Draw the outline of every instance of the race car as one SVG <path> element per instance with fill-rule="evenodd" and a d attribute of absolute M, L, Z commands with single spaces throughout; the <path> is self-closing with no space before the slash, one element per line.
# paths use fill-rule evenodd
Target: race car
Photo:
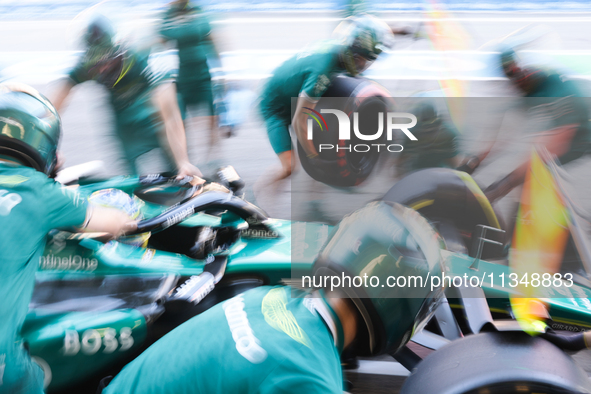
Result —
<path fill-rule="evenodd" d="M 117 189 L 142 200 L 145 219 L 138 226 L 137 234 L 151 233 L 146 248 L 115 241 L 105 242 L 101 234 L 75 235 L 54 231 L 40 263 L 36 288 L 23 332 L 32 355 L 45 371 L 46 392 L 94 392 L 100 379 L 117 371 L 153 342 L 180 324 L 216 304 L 248 289 L 267 284 L 288 284 L 301 287 L 317 255 L 331 231 L 331 226 L 320 223 L 294 222 L 269 218 L 261 209 L 239 197 L 241 182 L 235 173 L 224 177 L 226 186 L 211 181 L 202 186 L 164 176 L 118 177 L 104 181 L 80 182 L 78 192 L 88 195 L 100 190 Z M 443 227 L 415 199 L 405 203 L 430 219 L 445 241 L 443 253 L 446 277 L 451 278 L 445 301 L 432 303 L 428 309 L 434 316 L 426 328 L 414 331 L 412 341 L 436 351 L 423 361 L 405 345 L 393 355 L 403 366 L 415 371 L 403 389 L 403 393 L 422 393 L 539 392 L 563 393 L 576 390 L 591 393 L 590 383 L 584 374 L 564 352 L 544 339 L 530 337 L 513 323 L 508 298 L 513 289 L 510 285 L 499 286 L 499 278 L 511 275 L 506 264 L 485 255 L 486 235 L 469 234 L 475 252 L 468 253 L 466 247 L 453 247 L 453 242 L 466 245 L 459 222 Z M 575 277 L 570 287 L 559 286 L 567 295 L 550 296 L 547 301 L 552 320 L 571 330 L 591 327 L 590 286 Z M 491 228 L 488 215 L 478 216 L 469 209 L 478 203 L 481 211 L 490 208 L 481 199 L 482 192 L 467 174 L 444 169 L 434 169 L 438 171 L 452 171 L 454 176 L 464 180 L 465 203 L 476 228 Z M 449 360 L 456 360 L 467 379 L 453 378 L 447 371 Z M 420 197 L 420 192 L 406 188 L 403 179 L 396 189 Z M 412 297 L 412 287 L 401 287 L 400 297 Z M 506 361 L 515 358 L 528 369 L 514 368 Z M 402 198 L 391 191 L 384 198 L 391 201 Z M 563 360 L 560 369 L 549 362 L 553 359 Z M 400 324 L 413 325 L 412 316 Z M 483 352 L 491 356 L 478 362 Z M 454 186 L 438 184 L 446 191 Z"/>

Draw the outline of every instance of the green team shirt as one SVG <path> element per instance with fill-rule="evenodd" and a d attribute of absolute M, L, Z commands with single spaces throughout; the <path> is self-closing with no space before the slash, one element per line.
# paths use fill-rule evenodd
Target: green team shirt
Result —
<path fill-rule="evenodd" d="M 541 81 L 532 92 L 528 93 L 526 97 L 533 99 L 525 101 L 531 113 L 530 118 L 541 122 L 544 126 L 543 131 L 571 124 L 578 124 L 576 133 L 571 143 L 569 151 L 563 155 L 559 159 L 562 164 L 572 161 L 591 150 L 591 130 L 589 122 L 589 112 L 584 98 L 574 82 L 554 72 L 548 72 L 543 75 Z"/>
<path fill-rule="evenodd" d="M 115 114 L 116 132 L 121 141 L 125 157 L 131 168 L 132 173 L 137 173 L 134 160 L 139 156 L 153 149 L 160 147 L 159 133 L 164 128 L 158 109 L 154 104 L 152 98 L 152 89 L 160 83 L 171 78 L 171 73 L 167 70 L 155 70 L 148 65 L 149 54 L 127 50 L 124 56 L 123 65 L 118 79 L 113 87 L 107 87 Z M 68 75 L 75 85 L 81 83 L 92 80 L 99 82 L 98 77 L 93 71 L 93 63 L 87 60 L 88 52 Z"/>
<path fill-rule="evenodd" d="M 166 40 L 175 41 L 177 46 L 179 59 L 179 74 L 178 79 L 179 83 L 208 80 L 211 79 L 207 63 L 207 56 L 213 51 L 209 37 L 211 30 L 209 19 L 199 7 L 188 5 L 182 9 L 173 4 L 164 14 L 162 24 L 160 29 L 160 33 Z"/>
<path fill-rule="evenodd" d="M 345 18 L 358 15 L 364 14 L 368 12 L 368 7 L 365 0 L 345 0 L 343 8 L 343 17 Z"/>
<path fill-rule="evenodd" d="M 42 173 L 27 167 L 5 163 L 0 163 L 0 248 L 1 263 L 0 268 L 0 360 L 0 370 L 3 374 L 0 387 L 0 392 L 21 392 L 18 386 L 26 373 L 28 358 L 19 344 L 20 339 L 18 333 L 25 319 L 29 303 L 31 299 L 40 257 L 44 249 L 47 235 L 51 229 L 75 227 L 83 224 L 86 216 L 87 202 L 73 191 L 65 189 Z"/>
<path fill-rule="evenodd" d="M 111 97 L 111 101 L 116 112 L 120 112 L 142 100 L 146 97 L 151 88 L 171 75 L 163 71 L 153 71 L 150 67 L 148 63 L 149 54 L 137 52 L 129 49 L 125 51 L 123 63 L 119 77 L 113 87 L 108 87 Z M 98 82 L 98 76 L 93 70 L 94 64 L 87 59 L 86 53 L 79 62 L 69 74 L 69 77 L 75 85 L 88 81 L 93 80 Z"/>
<path fill-rule="evenodd" d="M 319 299 L 305 298 L 292 298 L 290 287 L 260 287 L 237 296 L 216 306 L 183 324 L 162 338 L 122 370 L 103 392 L 109 394 L 139 393 L 144 394 L 189 394 L 193 393 L 208 394 L 246 393 L 277 394 L 297 393 L 316 394 L 343 393 L 343 384 L 340 357 L 329 328 L 313 306 Z"/>
<path fill-rule="evenodd" d="M 418 140 L 406 145 L 402 153 L 402 158 L 407 171 L 412 171 L 425 168 L 440 167 L 450 167 L 449 160 L 457 156 L 459 152 L 458 145 L 458 134 L 456 129 L 450 124 L 446 122 L 442 122 L 436 130 L 421 133 L 420 125 L 413 129 L 413 133 L 417 136 Z"/>
<path fill-rule="evenodd" d="M 342 49 L 341 45 L 328 42 L 322 42 L 289 59 L 276 69 L 273 75 L 264 88 L 261 99 L 261 108 L 264 115 L 279 114 L 290 119 L 291 115 L 292 98 L 298 97 L 302 92 L 311 98 L 317 98 L 322 96 L 329 86 L 331 78 L 337 73 L 346 71 L 340 65 L 339 55 Z"/>

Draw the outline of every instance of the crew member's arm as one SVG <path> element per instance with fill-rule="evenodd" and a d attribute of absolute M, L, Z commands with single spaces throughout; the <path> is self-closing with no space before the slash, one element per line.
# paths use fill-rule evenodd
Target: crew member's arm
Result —
<path fill-rule="evenodd" d="M 193 176 L 203 176 L 198 168 L 191 164 L 189 160 L 185 130 L 178 105 L 176 95 L 176 88 L 174 84 L 170 82 L 165 82 L 154 88 L 153 96 L 156 106 L 160 111 L 161 116 L 164 123 L 167 140 L 170 149 L 178 169 L 178 177 Z"/>
<path fill-rule="evenodd" d="M 492 150 L 496 142 L 492 140 L 483 151 L 477 154 L 466 157 L 457 167 L 457 170 L 466 172 L 472 174 L 475 170 L 480 164 L 488 155 Z"/>
<path fill-rule="evenodd" d="M 59 81 L 55 91 L 48 97 L 60 115 L 62 110 L 65 108 L 65 102 L 73 87 L 91 79 L 91 76 L 89 75 L 88 68 L 81 60 L 69 73 L 67 77 Z"/>
<path fill-rule="evenodd" d="M 459 166 L 461 161 L 460 155 L 457 155 L 449 159 L 447 159 L 447 163 L 450 169 L 451 168 L 455 168 Z"/>
<path fill-rule="evenodd" d="M 210 62 L 211 66 L 213 70 L 209 70 L 219 73 L 223 70 L 220 69 L 222 68 L 221 59 L 219 53 L 219 46 L 216 40 L 211 33 L 206 37 L 205 43 L 206 41 L 208 52 L 208 59 Z"/>
<path fill-rule="evenodd" d="M 118 209 L 99 206 L 88 204 L 86 220 L 82 227 L 76 229 L 82 232 L 103 232 L 111 234 L 114 239 L 136 229 L 137 227 L 137 222 L 133 220 L 124 212 Z"/>
<path fill-rule="evenodd" d="M 580 126 L 580 124 L 568 124 L 537 134 L 533 144 L 538 147 L 545 147 L 551 155 L 559 157 L 565 154 L 570 150 L 572 142 L 577 130 Z M 528 167 L 529 167 L 529 159 L 516 170 L 516 176 L 520 176 L 524 177 Z"/>
<path fill-rule="evenodd" d="M 65 101 L 69 94 L 71 90 L 75 85 L 70 78 L 65 78 L 60 81 L 58 86 L 56 90 L 49 98 L 51 102 L 58 112 L 59 114 L 65 107 Z"/>
<path fill-rule="evenodd" d="M 80 195 L 74 190 L 64 187 L 60 184 L 50 179 L 46 179 L 45 183 L 40 186 L 39 192 L 44 202 L 43 206 L 46 210 L 44 221 L 38 224 L 48 232 L 52 229 L 62 229 L 70 231 L 97 232 L 111 234 L 114 238 L 137 228 L 136 223 L 123 211 L 112 208 L 103 207 L 91 204 L 85 197 Z"/>
<path fill-rule="evenodd" d="M 292 123 L 295 132 L 298 140 L 308 156 L 310 158 L 318 156 L 318 153 L 314 146 L 313 141 L 307 138 L 307 127 L 306 125 L 308 116 L 304 111 L 305 108 L 314 109 L 317 103 L 318 102 L 308 97 L 305 93 L 301 93 L 298 99 L 296 108 Z"/>
<path fill-rule="evenodd" d="M 445 124 L 444 127 L 445 127 L 446 139 L 444 146 L 445 152 L 447 157 L 446 159 L 447 165 L 451 168 L 455 168 L 459 166 L 461 162 L 460 148 L 459 143 L 459 134 L 457 130 L 453 125 L 449 124 Z"/>
<path fill-rule="evenodd" d="M 327 90 L 330 84 L 330 77 L 335 73 L 335 58 L 329 57 L 325 57 L 316 64 L 304 82 L 300 91 L 292 123 L 295 132 L 298 140 L 304 149 L 308 157 L 313 158 L 319 155 L 314 146 L 313 141 L 307 138 L 307 121 L 308 115 L 303 111 L 307 108 L 313 110 L 319 100 Z"/>
<path fill-rule="evenodd" d="M 482 141 L 486 144 L 484 148 L 479 153 L 470 155 L 466 155 L 463 159 L 460 165 L 455 169 L 462 171 L 472 174 L 480 164 L 481 162 L 485 160 L 496 145 L 502 128 L 504 119 L 506 115 L 499 114 L 498 119 L 501 121 L 495 131 L 482 134 L 486 135 L 489 142 Z"/>
<path fill-rule="evenodd" d="M 537 134 L 534 142 L 535 146 L 546 148 L 550 154 L 559 157 L 563 155 L 569 151 L 573 139 L 577 130 L 581 124 L 568 124 Z M 514 188 L 524 182 L 525 176 L 530 165 L 530 161 L 528 160 L 504 178 L 494 183 L 487 188 L 485 192 L 486 196 L 491 202 L 504 196 Z"/>

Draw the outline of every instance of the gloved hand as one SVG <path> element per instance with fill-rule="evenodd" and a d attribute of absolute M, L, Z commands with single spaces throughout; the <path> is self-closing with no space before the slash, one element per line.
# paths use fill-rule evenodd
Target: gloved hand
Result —
<path fill-rule="evenodd" d="M 188 162 L 186 162 L 179 165 L 178 166 L 177 179 L 181 179 L 187 177 L 199 177 L 199 178 L 203 176 L 200 170 L 195 166 Z"/>
<path fill-rule="evenodd" d="M 541 337 L 545 339 L 554 344 L 560 348 L 566 350 L 575 351 L 579 351 L 591 347 L 591 331 L 580 332 L 575 334 L 567 335 L 560 334 L 550 329 L 545 333 L 541 334 Z"/>
<path fill-rule="evenodd" d="M 310 164 L 311 164 L 318 169 L 323 170 L 327 170 L 337 165 L 338 164 L 334 161 L 322 159 L 317 155 L 312 157 L 308 155 L 308 160 Z"/>
<path fill-rule="evenodd" d="M 469 174 L 472 174 L 479 165 L 480 164 L 480 160 L 478 156 L 471 156 L 463 162 L 460 166 L 456 168 L 456 170 L 465 172 Z"/>

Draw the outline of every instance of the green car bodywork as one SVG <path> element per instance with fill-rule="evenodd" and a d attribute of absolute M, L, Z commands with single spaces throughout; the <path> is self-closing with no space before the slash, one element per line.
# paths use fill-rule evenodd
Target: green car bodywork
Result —
<path fill-rule="evenodd" d="M 40 260 L 37 276 L 37 286 L 23 332 L 32 354 L 46 372 L 47 392 L 62 390 L 84 380 L 116 362 L 133 356 L 145 345 L 150 323 L 159 314 L 150 312 L 157 300 L 171 293 L 176 285 L 186 279 L 202 273 L 206 262 L 190 258 L 185 255 L 148 248 L 140 248 L 113 241 L 104 243 L 96 239 L 56 231 L 50 235 L 44 255 Z M 309 272 L 317 255 L 331 232 L 332 226 L 320 223 L 310 223 L 271 219 L 266 223 L 279 237 L 265 238 L 246 232 L 224 253 L 228 259 L 224 278 L 251 276 L 261 279 L 263 284 L 289 284 L 302 286 L 300 276 Z M 124 283 L 139 280 L 151 283 L 153 290 L 145 299 L 146 306 L 139 301 L 130 308 L 126 302 L 113 301 L 108 292 L 99 294 L 105 305 L 88 311 L 78 310 L 77 306 L 84 302 L 79 299 L 72 300 L 72 310 L 61 304 L 44 303 L 44 286 L 59 288 L 60 284 L 84 282 L 100 287 L 107 283 Z M 511 286 L 500 287 L 499 277 L 509 274 L 508 266 L 499 263 L 476 259 L 463 254 L 443 251 L 444 264 L 450 277 L 475 278 L 479 279 L 492 312 L 510 313 L 508 297 L 512 290 Z M 553 321 L 581 327 L 591 327 L 591 289 L 576 283 L 556 298 L 549 294 L 548 301 Z M 177 225 L 186 227 L 197 226 L 247 228 L 246 222 L 229 212 L 217 216 L 199 212 Z M 119 177 L 110 180 L 80 186 L 78 190 L 85 195 L 105 188 L 116 188 L 131 194 L 139 184 L 138 177 Z M 154 217 L 168 208 L 146 203 L 143 209 L 145 217 Z"/>

